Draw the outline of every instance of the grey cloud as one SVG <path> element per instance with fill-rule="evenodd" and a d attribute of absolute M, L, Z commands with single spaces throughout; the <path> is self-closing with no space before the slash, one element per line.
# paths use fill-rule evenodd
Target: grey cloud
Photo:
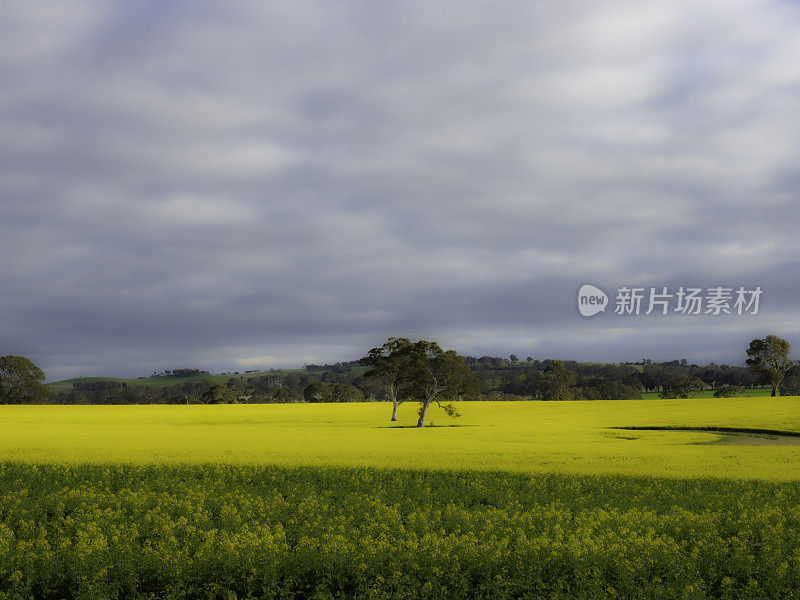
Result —
<path fill-rule="evenodd" d="M 0 284 L 0 352 L 30 354 L 54 377 L 100 373 L 134 375 L 183 363 L 221 369 L 349 359 L 389 335 L 434 336 L 468 354 L 493 353 L 620 360 L 644 357 L 741 361 L 742 340 L 773 330 L 788 336 L 800 334 L 796 308 L 798 259 L 796 186 L 799 161 L 800 7 L 787 1 L 694 2 L 436 3 L 144 3 L 117 5 L 87 1 L 60 8 L 34 2 L 10 2 L 0 8 Z M 765 314 L 753 319 L 626 320 L 607 315 L 586 322 L 574 310 L 574 291 L 587 280 L 606 285 L 761 285 L 765 290 Z"/>

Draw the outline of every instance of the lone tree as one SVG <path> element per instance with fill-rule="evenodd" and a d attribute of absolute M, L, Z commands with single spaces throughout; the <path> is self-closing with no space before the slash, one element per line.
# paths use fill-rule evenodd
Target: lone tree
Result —
<path fill-rule="evenodd" d="M 464 395 L 475 391 L 480 387 L 477 379 L 463 356 L 458 355 L 454 350 L 443 351 L 437 343 L 420 340 L 410 349 L 411 367 L 409 374 L 413 382 L 412 394 L 421 401 L 417 427 L 424 428 L 429 407 L 432 402 L 436 402 L 450 416 L 455 417 L 459 416 L 453 404 L 442 404 L 443 401 L 460 399 Z"/>
<path fill-rule="evenodd" d="M 772 387 L 771 397 L 779 395 L 779 388 L 786 372 L 794 366 L 793 361 L 789 360 L 788 355 L 791 349 L 789 342 L 775 335 L 768 335 L 763 339 L 755 339 L 751 341 L 746 353 L 748 357 L 746 363 L 753 371 L 767 380 Z"/>
<path fill-rule="evenodd" d="M 9 404 L 44 403 L 49 397 L 51 391 L 42 383 L 45 379 L 45 373 L 25 357 L 10 355 L 0 357 L 0 404 Z"/>
<path fill-rule="evenodd" d="M 400 405 L 410 397 L 408 393 L 414 386 L 414 381 L 411 375 L 411 350 L 413 346 L 409 339 L 391 337 L 380 347 L 372 348 L 365 357 L 361 358 L 359 364 L 370 367 L 363 375 L 367 378 L 381 378 L 386 382 L 388 399 L 392 402 L 392 412 L 391 421 L 397 421 L 397 411 Z"/>

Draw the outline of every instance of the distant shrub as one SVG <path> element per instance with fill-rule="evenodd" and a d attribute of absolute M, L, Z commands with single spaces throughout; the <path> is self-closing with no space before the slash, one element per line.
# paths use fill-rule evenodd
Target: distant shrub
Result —
<path fill-rule="evenodd" d="M 201 402 L 207 404 L 230 404 L 237 403 L 238 400 L 234 393 L 225 385 L 214 385 L 205 392 L 201 397 Z"/>
<path fill-rule="evenodd" d="M 364 394 L 359 389 L 352 385 L 346 384 L 334 383 L 330 385 L 331 394 L 330 401 L 333 402 L 362 402 L 365 398 Z"/>
<path fill-rule="evenodd" d="M 716 391 L 713 396 L 715 398 L 726 398 L 741 397 L 746 395 L 746 391 L 744 387 L 740 386 L 732 385 L 723 386 Z"/>
<path fill-rule="evenodd" d="M 330 386 L 325 383 L 317 381 L 314 381 L 305 388 L 303 392 L 303 395 L 305 402 L 313 403 L 318 402 L 330 402 L 331 394 Z"/>
<path fill-rule="evenodd" d="M 687 375 L 678 375 L 667 382 L 663 384 L 662 390 L 659 395 L 662 398 L 670 398 L 687 399 L 693 396 L 704 388 L 704 382 L 698 378 Z"/>
<path fill-rule="evenodd" d="M 780 387 L 780 391 L 781 395 L 788 396 L 800 396 L 800 376 L 792 376 L 785 378 Z"/>
<path fill-rule="evenodd" d="M 305 402 L 304 397 L 296 390 L 292 388 L 284 386 L 281 386 L 274 390 L 269 397 L 269 401 L 276 403 L 300 403 Z"/>
<path fill-rule="evenodd" d="M 479 395 L 475 397 L 465 398 L 463 399 L 467 400 L 501 401 L 517 401 L 530 400 L 529 397 L 498 391 L 493 391 L 483 395 Z"/>

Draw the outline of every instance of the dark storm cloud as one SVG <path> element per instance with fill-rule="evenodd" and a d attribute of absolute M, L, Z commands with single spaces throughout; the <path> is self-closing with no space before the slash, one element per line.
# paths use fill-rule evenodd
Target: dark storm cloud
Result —
<path fill-rule="evenodd" d="M 768 331 L 798 336 L 797 166 L 800 162 L 800 7 L 790 2 L 741 1 L 702 3 L 679 2 L 439 3 L 304 2 L 290 3 L 5 3 L 0 10 L 0 353 L 29 354 L 54 377 L 99 373 L 135 375 L 183 365 L 220 369 L 267 367 L 353 358 L 389 335 L 431 336 L 468 354 L 495 353 L 605 360 L 676 357 L 739 362 L 745 341 Z M 609 314 L 582 320 L 575 308 L 575 291 L 584 282 L 597 282 L 610 292 L 620 285 L 760 285 L 766 292 L 758 317 L 622 318 Z"/>

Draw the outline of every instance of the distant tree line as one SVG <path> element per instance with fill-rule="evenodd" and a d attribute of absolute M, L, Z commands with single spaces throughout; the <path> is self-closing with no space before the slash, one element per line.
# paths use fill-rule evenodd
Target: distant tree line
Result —
<path fill-rule="evenodd" d="M 345 373 L 349 371 L 354 367 L 359 365 L 359 361 L 357 360 L 340 362 L 332 364 L 308 364 L 303 367 L 309 372 L 330 371 L 337 373 Z"/>
<path fill-rule="evenodd" d="M 481 382 L 482 392 L 488 399 L 506 399 L 529 398 L 548 400 L 638 399 L 646 392 L 655 392 L 668 397 L 687 397 L 700 389 L 718 390 L 726 386 L 733 386 L 741 389 L 766 386 L 765 379 L 748 367 L 712 364 L 702 366 L 688 363 L 685 359 L 657 363 L 647 359 L 638 363 L 610 364 L 579 363 L 575 361 L 535 360 L 529 357 L 525 362 L 487 356 L 478 358 L 467 356 L 466 360 Z"/>
<path fill-rule="evenodd" d="M 478 358 L 466 356 L 465 360 L 478 382 L 476 389 L 463 396 L 462 400 L 559 400 L 638 399 L 646 392 L 656 392 L 668 397 L 689 397 L 701 389 L 721 390 L 721 395 L 741 395 L 746 388 L 767 387 L 767 381 L 747 367 L 711 364 L 702 366 L 674 361 L 665 363 L 625 364 L 589 364 L 572 361 L 549 360 L 513 361 L 504 358 L 485 356 Z M 111 381 L 75 382 L 71 391 L 39 397 L 39 401 L 60 404 L 182 404 L 205 403 L 204 394 L 215 385 L 222 385 L 233 393 L 236 403 L 282 403 L 383 401 L 391 399 L 383 382 L 364 376 L 364 369 L 340 366 L 335 370 L 308 370 L 304 372 L 276 372 L 251 376 L 233 376 L 221 384 L 205 379 L 160 386 Z M 789 370 L 780 386 L 782 395 L 800 395 L 800 366 Z"/>
<path fill-rule="evenodd" d="M 376 382 L 368 381 L 352 371 L 345 373 L 324 372 L 313 374 L 292 372 L 284 373 L 279 371 L 263 375 L 230 377 L 224 384 L 206 380 L 191 381 L 159 386 L 112 381 L 75 382 L 71 391 L 53 394 L 49 401 L 56 404 L 189 404 L 222 403 L 291 403 L 314 402 L 350 402 L 383 400 L 380 385 Z"/>
<path fill-rule="evenodd" d="M 24 356 L 0 356 L 0 403 L 115 404 L 288 403 L 392 401 L 396 410 L 400 398 L 427 394 L 421 387 L 423 366 L 431 374 L 447 365 L 454 372 L 464 367 L 470 371 L 469 384 L 440 395 L 463 400 L 587 400 L 640 399 L 645 392 L 654 392 L 664 397 L 689 398 L 702 389 L 713 390 L 718 397 L 742 396 L 747 388 L 768 387 L 777 395 L 800 395 L 800 367 L 787 358 L 791 347 L 777 336 L 768 336 L 761 340 L 753 340 L 747 350 L 747 366 L 689 364 L 684 358 L 659 363 L 646 359 L 635 363 L 601 364 L 547 359 L 539 360 L 529 356 L 523 361 L 513 354 L 506 358 L 487 356 L 458 356 L 453 351 L 443 352 L 433 341 L 417 348 L 413 364 L 409 363 L 411 348 L 401 351 L 396 343 L 409 341 L 393 338 L 358 361 L 321 365 L 306 365 L 304 371 L 273 371 L 250 376 L 237 374 L 226 381 L 200 379 L 164 385 L 111 381 L 75 382 L 71 390 L 54 394 L 43 384 L 44 373 Z M 160 376 L 188 377 L 209 375 L 198 369 L 175 369 L 162 372 Z M 396 365 L 381 362 L 393 353 L 401 362 Z M 395 385 L 386 385 L 392 368 L 397 368 Z M 419 378 L 408 377 L 409 369 L 416 370 Z"/>

